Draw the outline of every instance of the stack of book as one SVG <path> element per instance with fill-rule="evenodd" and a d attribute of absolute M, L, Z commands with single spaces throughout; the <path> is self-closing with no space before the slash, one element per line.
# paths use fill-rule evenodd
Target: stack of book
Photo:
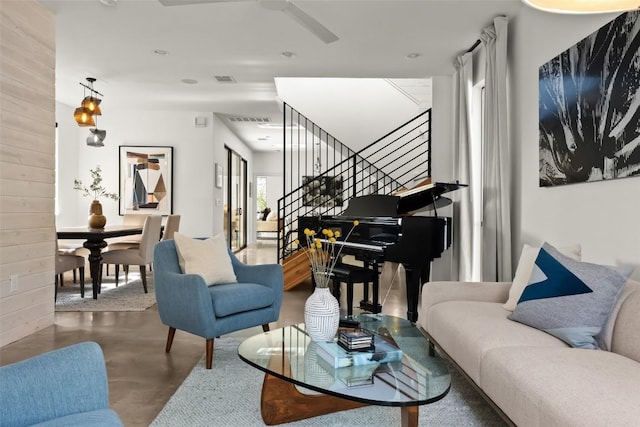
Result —
<path fill-rule="evenodd" d="M 358 331 L 341 331 L 338 340 L 338 345 L 348 351 L 366 351 L 373 350 L 374 346 L 374 339 L 372 334 L 364 330 Z"/>
<path fill-rule="evenodd" d="M 336 342 L 318 342 L 316 352 L 319 358 L 322 358 L 331 368 L 338 368 L 371 364 L 377 364 L 402 360 L 402 351 L 397 347 L 378 336 L 374 336 L 372 349 L 365 351 L 350 351 L 346 350 Z"/>

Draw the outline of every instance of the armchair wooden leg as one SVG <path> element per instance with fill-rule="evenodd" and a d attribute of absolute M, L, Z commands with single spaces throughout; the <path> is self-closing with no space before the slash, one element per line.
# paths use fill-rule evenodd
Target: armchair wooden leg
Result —
<path fill-rule="evenodd" d="M 140 268 L 140 273 L 142 280 L 144 291 L 146 293 L 148 293 L 147 286 L 146 267 L 147 266 L 142 265 L 138 268 Z"/>
<path fill-rule="evenodd" d="M 166 346 L 165 352 L 168 353 L 170 352 L 175 334 L 176 330 L 174 327 L 169 327 L 169 329 Z"/>
<path fill-rule="evenodd" d="M 263 324 L 262 326 L 263 332 L 268 332 L 270 329 L 269 324 Z"/>
<path fill-rule="evenodd" d="M 214 339 L 212 338 L 206 340 L 206 369 L 212 369 L 213 347 L 214 349 Z"/>
<path fill-rule="evenodd" d="M 119 276 L 119 264 L 115 264 L 115 284 L 116 288 L 118 286 Z"/>

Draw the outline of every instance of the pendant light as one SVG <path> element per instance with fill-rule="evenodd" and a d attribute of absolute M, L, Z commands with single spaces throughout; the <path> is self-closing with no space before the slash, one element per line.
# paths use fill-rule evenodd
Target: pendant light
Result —
<path fill-rule="evenodd" d="M 579 14 L 608 13 L 628 11 L 638 9 L 640 5 L 638 0 L 547 0 L 523 0 L 524 3 L 534 8 L 548 12 L 556 13 Z"/>
<path fill-rule="evenodd" d="M 79 126 L 86 127 L 96 126 L 96 124 L 93 116 L 101 115 L 101 110 L 99 106 L 101 99 L 97 96 L 104 96 L 93 89 L 93 84 L 96 80 L 95 78 L 87 77 L 88 85 L 81 83 L 79 84 L 84 87 L 84 94 L 81 106 L 75 109 L 74 114 L 74 118 Z M 87 88 L 90 91 L 89 96 L 86 96 L 86 92 Z"/>

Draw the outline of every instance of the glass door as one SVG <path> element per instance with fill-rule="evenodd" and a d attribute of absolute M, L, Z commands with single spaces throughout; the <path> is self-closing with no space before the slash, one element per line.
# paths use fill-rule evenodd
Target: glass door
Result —
<path fill-rule="evenodd" d="M 247 239 L 247 222 L 246 218 L 247 206 L 247 162 L 237 153 L 225 146 L 227 153 L 227 157 L 226 195 L 225 226 L 227 240 L 232 251 L 238 251 L 246 247 Z"/>

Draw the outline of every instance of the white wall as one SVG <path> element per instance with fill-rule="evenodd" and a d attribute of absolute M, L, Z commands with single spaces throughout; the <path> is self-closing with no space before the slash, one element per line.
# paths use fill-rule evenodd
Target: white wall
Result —
<path fill-rule="evenodd" d="M 416 104 L 383 79 L 327 78 L 275 78 L 278 97 L 297 110 L 353 150 L 357 151 L 422 112 Z"/>
<path fill-rule="evenodd" d="M 109 109 L 107 93 L 101 105 L 103 114 L 99 119 L 99 128 L 108 130 L 104 148 L 86 146 L 86 138 L 89 133 L 88 129 L 78 128 L 72 118 L 68 121 L 67 114 L 74 112 L 70 106 L 58 105 L 59 135 L 67 135 L 60 139 L 60 163 L 65 172 L 60 175 L 60 198 L 65 201 L 57 220 L 57 225 L 84 225 L 87 219 L 90 200 L 73 189 L 73 179 L 77 177 L 85 183 L 90 183 L 89 169 L 99 164 L 103 170 L 103 182 L 109 191 L 118 193 L 119 161 L 119 145 L 173 146 L 173 212 L 181 215 L 181 232 L 193 236 L 209 236 L 222 231 L 222 202 L 218 206 L 214 201 L 222 199 L 222 190 L 214 187 L 214 164 L 218 162 L 226 167 L 225 143 L 250 160 L 250 152 L 213 113 L 201 112 L 129 111 Z M 107 199 L 101 201 L 108 224 L 118 224 L 123 221 L 118 211 L 118 202 Z M 195 117 L 207 117 L 207 127 L 198 128 L 194 126 Z M 73 142 L 74 133 L 78 134 Z"/>
<path fill-rule="evenodd" d="M 544 240 L 560 245 L 578 242 L 582 244 L 584 261 L 615 265 L 632 265 L 636 267 L 635 278 L 640 276 L 640 178 L 636 177 L 616 180 L 568 185 L 549 188 L 538 188 L 538 67 L 561 52 L 611 20 L 616 15 L 603 15 L 583 16 L 546 14 L 530 8 L 523 8 L 520 15 L 509 24 L 510 41 L 509 46 L 511 81 L 514 194 L 513 216 L 515 225 L 514 246 L 514 262 L 517 262 L 522 244 L 541 244 Z"/>

